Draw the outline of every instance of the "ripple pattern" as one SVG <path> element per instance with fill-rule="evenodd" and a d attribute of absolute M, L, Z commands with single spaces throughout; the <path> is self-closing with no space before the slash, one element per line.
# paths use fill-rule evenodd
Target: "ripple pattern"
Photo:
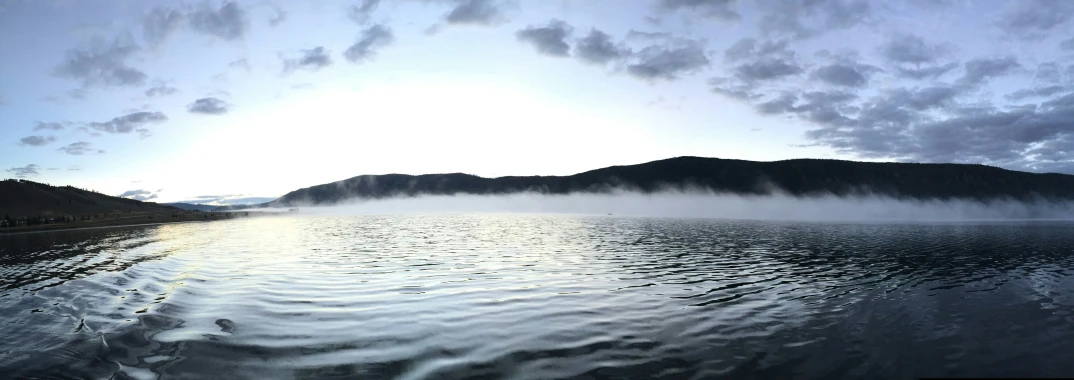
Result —
<path fill-rule="evenodd" d="M 938 376 L 1060 376 L 1074 373 L 1074 347 L 1074 280 L 1074 224 L 1057 222 L 893 224 L 841 224 L 496 214 L 265 218 L 99 230 L 0 235 L 0 373 L 16 378 L 49 377 L 142 379 L 485 378 L 549 379 L 554 378 L 908 378 Z"/>

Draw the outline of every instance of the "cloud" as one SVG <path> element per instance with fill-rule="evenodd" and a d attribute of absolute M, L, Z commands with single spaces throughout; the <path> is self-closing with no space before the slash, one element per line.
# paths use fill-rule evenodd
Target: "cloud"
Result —
<path fill-rule="evenodd" d="M 779 58 L 765 58 L 753 62 L 742 64 L 734 68 L 734 75 L 738 78 L 747 82 L 772 80 L 801 73 L 805 70 L 792 61 Z"/>
<path fill-rule="evenodd" d="M 723 82 L 722 86 L 741 87 L 759 81 L 770 81 L 800 74 L 806 70 L 798 62 L 797 55 L 789 49 L 789 43 L 785 40 L 767 40 L 759 42 L 753 38 L 743 38 L 730 46 L 724 52 L 724 61 L 732 65 L 729 71 L 739 82 L 734 82 L 725 79 L 717 82 Z M 739 93 L 734 97 L 740 97 L 744 95 L 733 89 L 725 94 Z"/>
<path fill-rule="evenodd" d="M 269 19 L 269 26 L 275 27 L 283 23 L 287 18 L 287 13 L 279 6 L 275 4 L 270 5 L 275 13 L 273 17 Z"/>
<path fill-rule="evenodd" d="M 919 66 L 915 67 L 896 67 L 895 71 L 900 77 L 919 80 L 926 79 L 935 79 L 959 67 L 959 63 L 952 62 L 950 63 L 933 66 L 927 66 L 923 67 Z"/>
<path fill-rule="evenodd" d="M 198 9 L 190 13 L 188 18 L 190 26 L 194 31 L 230 41 L 242 39 L 246 33 L 247 24 L 246 11 L 234 1 L 227 1 L 218 9 L 214 9 L 210 4 L 205 3 Z"/>
<path fill-rule="evenodd" d="M 142 201 L 157 199 L 159 194 L 162 190 L 153 191 L 147 190 L 140 189 L 136 190 L 129 190 L 122 193 L 118 195 L 118 197 L 132 199 Z"/>
<path fill-rule="evenodd" d="M 230 105 L 226 101 L 211 97 L 196 99 L 194 102 L 188 105 L 188 112 L 195 113 L 213 115 L 219 115 L 226 114 L 229 110 Z"/>
<path fill-rule="evenodd" d="M 652 45 L 642 49 L 631 57 L 631 63 L 627 64 L 626 69 L 628 74 L 641 79 L 650 80 L 657 79 L 674 80 L 684 75 L 695 73 L 708 66 L 710 62 L 704 50 L 704 44 L 699 41 L 686 40 L 664 45 Z"/>
<path fill-rule="evenodd" d="M 46 145 L 57 140 L 54 136 L 28 136 L 20 139 L 19 145 L 28 146 L 41 146 Z"/>
<path fill-rule="evenodd" d="M 353 63 L 360 63 L 368 60 L 374 57 L 379 49 L 391 44 L 394 40 L 394 36 L 390 27 L 378 24 L 370 27 L 362 31 L 357 41 L 352 45 L 343 53 L 346 59 Z"/>
<path fill-rule="evenodd" d="M 25 178 L 41 174 L 39 172 L 40 168 L 37 164 L 30 164 L 24 167 L 17 167 L 8 169 L 7 172 L 12 173 L 18 178 Z"/>
<path fill-rule="evenodd" d="M 69 50 L 64 61 L 53 69 L 53 74 L 57 76 L 81 80 L 83 88 L 71 93 L 75 97 L 82 97 L 88 87 L 99 85 L 104 86 L 143 86 L 148 76 L 141 71 L 127 65 L 126 60 L 139 49 L 128 33 L 119 36 L 110 44 L 104 44 L 99 41 L 91 48 L 80 50 Z"/>
<path fill-rule="evenodd" d="M 62 130 L 65 128 L 62 123 L 54 122 L 45 122 L 37 121 L 34 126 L 33 130 L 37 131 L 40 130 L 54 130 L 52 131 Z"/>
<path fill-rule="evenodd" d="M 443 19 L 449 24 L 491 25 L 496 24 L 502 20 L 503 16 L 497 5 L 495 0 L 454 0 L 457 4 Z"/>
<path fill-rule="evenodd" d="M 531 25 L 526 28 L 517 31 L 515 34 L 518 40 L 533 45 L 537 50 L 540 53 L 552 56 L 563 57 L 569 56 L 570 47 L 565 40 L 569 37 L 573 30 L 573 28 L 565 22 L 557 19 L 553 19 L 545 26 L 535 26 Z"/>
<path fill-rule="evenodd" d="M 168 86 L 163 83 L 158 83 L 144 92 L 147 97 L 154 97 L 170 95 L 177 93 L 178 89 Z"/>
<path fill-rule="evenodd" d="M 1074 51 L 1074 38 L 1070 38 L 1063 41 L 1059 44 L 1060 49 L 1066 51 Z"/>
<path fill-rule="evenodd" d="M 1018 90 L 1005 96 L 1006 100 L 1019 101 L 1031 98 L 1045 98 L 1057 95 L 1063 92 L 1068 92 L 1074 90 L 1072 87 L 1060 85 L 1050 85 L 1046 86 Z"/>
<path fill-rule="evenodd" d="M 900 64 L 912 64 L 917 65 L 936 62 L 940 58 L 950 53 L 951 49 L 948 45 L 931 44 L 926 42 L 922 37 L 912 34 L 897 34 L 890 37 L 879 49 L 882 56 L 890 62 Z"/>
<path fill-rule="evenodd" d="M 819 80 L 830 85 L 852 87 L 862 87 L 868 82 L 867 76 L 870 71 L 854 65 L 842 64 L 831 64 L 817 69 L 813 72 L 813 76 Z"/>
<path fill-rule="evenodd" d="M 151 46 L 157 46 L 162 43 L 180 27 L 182 22 L 185 17 L 181 11 L 167 7 L 156 7 L 149 12 L 143 21 L 143 39 Z"/>
<path fill-rule="evenodd" d="M 615 61 L 623 59 L 632 53 L 629 49 L 615 45 L 611 40 L 609 35 L 594 28 L 589 34 L 578 41 L 574 48 L 574 55 L 579 59 L 585 62 L 597 64 L 604 64 L 611 61 Z"/>
<path fill-rule="evenodd" d="M 229 67 L 236 68 L 241 68 L 245 70 L 245 71 L 249 71 L 252 69 L 247 59 L 243 58 L 245 59 L 241 59 L 233 61 L 228 64 Z"/>
<path fill-rule="evenodd" d="M 317 71 L 332 64 L 330 52 L 320 45 L 312 49 L 302 50 L 301 56 L 297 58 L 283 59 L 284 68 L 285 72 L 291 72 L 300 69 L 311 71 Z"/>
<path fill-rule="evenodd" d="M 829 147 L 838 152 L 864 158 L 891 159 L 904 161 L 982 163 L 1033 171 L 1051 171 L 1074 172 L 1074 149 L 1068 148 L 1074 145 L 1074 93 L 1045 100 L 1038 105 L 1015 107 L 1001 107 L 964 98 L 967 88 L 963 84 L 937 84 L 925 87 L 903 87 L 877 91 L 876 95 L 865 98 L 846 92 L 803 92 L 787 87 L 776 95 L 765 95 L 766 90 L 751 87 L 737 88 L 742 92 L 735 98 L 751 103 L 760 114 L 791 116 L 815 127 L 805 133 L 813 145 Z M 982 78 L 1005 71 L 1001 69 L 977 69 L 969 76 Z M 726 93 L 736 89 L 724 82 L 713 82 L 715 92 Z M 1006 67 L 1010 65 L 984 65 L 991 68 Z"/>
<path fill-rule="evenodd" d="M 835 30 L 846 30 L 862 23 L 872 14 L 869 0 L 817 0 L 811 1 L 789 0 L 769 0 L 764 2 L 762 6 L 757 7 L 760 13 L 757 25 L 763 36 L 776 38 L 789 37 L 799 39 L 811 38 Z"/>
<path fill-rule="evenodd" d="M 153 112 L 144 111 L 140 112 L 136 112 L 114 118 L 106 122 L 92 122 L 88 124 L 89 127 L 99 131 L 111 133 L 129 133 L 136 130 L 140 133 L 146 133 L 142 127 L 152 123 L 160 123 L 168 120 L 165 114 L 158 112 Z"/>
<path fill-rule="evenodd" d="M 348 17 L 353 21 L 360 25 L 364 25 L 368 23 L 371 15 L 375 11 L 381 0 L 362 0 L 359 5 L 353 5 L 348 8 Z"/>
<path fill-rule="evenodd" d="M 992 78 L 1003 76 L 1013 73 L 1017 69 L 1021 67 L 1016 58 L 1011 56 L 1006 57 L 973 59 L 965 63 L 965 75 L 958 81 L 964 85 L 973 86 L 979 85 Z"/>
<path fill-rule="evenodd" d="M 997 19 L 997 24 L 1001 29 L 1009 34 L 1022 38 L 1038 38 L 1067 23 L 1074 15 L 1074 2 L 1067 1 L 1039 0 L 1021 0 L 1008 3 L 1004 13 Z"/>
<path fill-rule="evenodd" d="M 82 155 L 95 153 L 104 155 L 105 151 L 93 148 L 91 143 L 87 142 L 76 142 L 60 148 L 57 150 L 67 154 L 72 155 Z"/>
<path fill-rule="evenodd" d="M 660 0 L 659 5 L 664 8 L 673 11 L 684 10 L 701 15 L 705 17 L 725 21 L 735 21 L 741 18 L 740 14 L 736 11 L 737 2 L 734 0 Z"/>

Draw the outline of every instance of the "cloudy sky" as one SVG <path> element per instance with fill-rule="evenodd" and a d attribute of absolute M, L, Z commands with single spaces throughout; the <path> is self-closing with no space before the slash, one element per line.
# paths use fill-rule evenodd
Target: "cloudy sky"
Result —
<path fill-rule="evenodd" d="M 0 0 L 0 168 L 6 176 L 92 188 L 105 193 L 163 201 L 279 196 L 291 190 L 363 174 L 465 172 L 485 176 L 570 174 L 600 167 L 688 155 L 768 161 L 801 157 L 888 161 L 981 163 L 1019 170 L 1074 173 L 1074 0 L 1025 1 L 711 0 L 472 0 L 152 1 Z"/>

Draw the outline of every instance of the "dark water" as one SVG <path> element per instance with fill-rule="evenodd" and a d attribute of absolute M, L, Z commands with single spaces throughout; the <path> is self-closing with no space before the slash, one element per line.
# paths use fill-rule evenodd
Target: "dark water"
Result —
<path fill-rule="evenodd" d="M 449 379 L 454 378 L 910 378 L 918 376 L 1074 376 L 1074 236 L 1074 224 L 1053 222 L 899 225 L 786 223 L 596 217 L 495 215 L 388 216 L 253 219 L 107 230 L 61 232 L 0 236 L 0 377 L 254 379 L 353 378 Z"/>

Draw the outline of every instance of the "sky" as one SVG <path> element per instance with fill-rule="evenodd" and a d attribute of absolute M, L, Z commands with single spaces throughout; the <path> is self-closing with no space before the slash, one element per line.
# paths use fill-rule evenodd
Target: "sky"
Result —
<path fill-rule="evenodd" d="M 0 0 L 0 176 L 88 188 L 107 194 L 160 202 L 191 201 L 222 204 L 276 197 L 293 190 L 365 174 L 467 173 L 489 177 L 512 175 L 568 175 L 605 166 L 634 164 L 683 155 L 767 161 L 800 158 L 828 158 L 873 161 L 977 163 L 1024 171 L 1074 173 L 1074 1 L 856 0 L 343 0 L 280 1 Z"/>

